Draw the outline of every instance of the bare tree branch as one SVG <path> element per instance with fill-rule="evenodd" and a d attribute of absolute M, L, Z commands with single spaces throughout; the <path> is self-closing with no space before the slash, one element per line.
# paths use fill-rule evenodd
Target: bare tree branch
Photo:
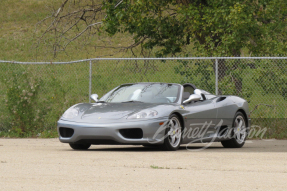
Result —
<path fill-rule="evenodd" d="M 85 29 L 74 37 L 73 39 L 69 40 L 69 42 L 64 45 L 64 50 L 67 46 L 67 45 L 76 39 L 80 36 L 88 29 L 91 27 L 102 23 L 103 22 L 97 22 L 99 23 L 94 23 L 90 25 L 87 26 L 86 29 Z"/>
<path fill-rule="evenodd" d="M 106 35 L 102 36 L 98 35 L 99 34 L 102 21 L 106 16 L 106 14 L 103 9 L 102 1 L 86 0 L 88 1 L 74 0 L 63 0 L 63 2 L 58 8 L 50 7 L 52 13 L 36 24 L 35 30 L 35 34 L 38 33 L 37 37 L 36 52 L 40 46 L 48 46 L 45 50 L 53 52 L 54 57 L 57 57 L 59 52 L 66 52 L 67 47 L 73 42 L 77 42 L 77 48 L 85 49 L 85 46 L 89 46 L 92 42 L 95 49 L 109 49 L 115 54 L 121 52 L 126 52 L 130 50 L 132 54 L 136 57 L 134 50 L 137 47 L 139 47 L 139 54 L 144 57 L 149 56 L 152 50 L 147 50 L 142 46 L 140 46 L 148 37 L 142 37 L 135 42 L 131 37 L 130 42 L 125 42 L 125 46 L 117 46 L 121 44 L 115 44 L 111 38 Z M 116 8 L 125 1 L 120 0 L 113 6 Z"/>
<path fill-rule="evenodd" d="M 83 2 L 79 0 L 64 0 L 60 7 L 56 9 L 52 8 L 51 14 L 36 24 L 35 33 L 37 33 L 37 30 L 39 29 L 45 28 L 44 32 L 40 33 L 36 47 L 37 48 L 42 44 L 53 47 L 54 55 L 57 56 L 57 52 L 61 51 L 65 51 L 66 47 L 73 41 L 74 41 L 83 35 L 83 38 L 90 38 L 98 33 L 98 28 L 94 27 L 101 24 L 102 19 L 105 15 L 102 10 L 102 2 L 96 3 L 92 0 L 87 2 Z M 85 34 L 89 29 L 95 31 Z"/>
<path fill-rule="evenodd" d="M 56 14 L 55 13 L 55 17 L 59 17 L 58 16 L 61 10 L 63 10 L 63 9 L 65 5 L 68 1 L 69 0 L 65 0 L 61 6 L 58 10 Z"/>

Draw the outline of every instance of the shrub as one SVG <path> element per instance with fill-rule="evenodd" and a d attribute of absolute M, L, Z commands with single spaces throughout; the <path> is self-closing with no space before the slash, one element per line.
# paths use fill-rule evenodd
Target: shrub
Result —
<path fill-rule="evenodd" d="M 9 125 L 8 129 L 13 135 L 21 137 L 28 136 L 34 136 L 37 132 L 37 128 L 43 126 L 44 122 L 44 116 L 48 113 L 49 109 L 45 109 L 37 107 L 41 102 L 38 95 L 42 85 L 42 81 L 40 79 L 30 76 L 28 72 L 21 69 L 19 69 L 13 72 L 10 79 L 3 79 L 7 87 L 5 102 L 6 110 L 8 113 L 6 119 Z M 43 105 L 43 103 L 40 104 Z"/>

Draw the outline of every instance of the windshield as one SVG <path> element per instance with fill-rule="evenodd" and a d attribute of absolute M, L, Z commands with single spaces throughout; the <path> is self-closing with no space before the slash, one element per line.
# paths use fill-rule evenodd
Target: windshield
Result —
<path fill-rule="evenodd" d="M 101 98 L 100 101 L 111 102 L 135 102 L 156 103 L 173 103 L 177 101 L 179 96 L 180 86 L 175 84 L 152 83 L 141 83 L 139 84 L 126 84 L 119 87 L 113 90 Z"/>

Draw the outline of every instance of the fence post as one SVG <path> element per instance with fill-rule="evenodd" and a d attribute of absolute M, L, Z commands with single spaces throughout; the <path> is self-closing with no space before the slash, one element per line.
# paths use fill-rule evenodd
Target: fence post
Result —
<path fill-rule="evenodd" d="M 218 94 L 218 59 L 216 59 L 215 62 L 215 91 L 217 92 L 215 92 L 217 96 Z"/>
<path fill-rule="evenodd" d="M 90 65 L 89 70 L 89 103 L 91 103 L 91 98 L 92 84 L 92 62 L 90 59 L 89 67 Z"/>

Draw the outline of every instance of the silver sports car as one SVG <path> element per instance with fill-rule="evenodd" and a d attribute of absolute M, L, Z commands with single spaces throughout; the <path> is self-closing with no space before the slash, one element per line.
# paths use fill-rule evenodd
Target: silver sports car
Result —
<path fill-rule="evenodd" d="M 57 129 L 59 134 L 60 141 L 64 143 L 68 143 L 73 149 L 80 150 L 88 149 L 91 145 L 106 144 L 128 144 L 133 145 L 156 146 L 160 147 L 165 150 L 177 150 L 181 144 L 200 143 L 221 142 L 224 147 L 231 148 L 239 148 L 243 146 L 248 133 L 248 128 L 250 125 L 250 114 L 247 101 L 237 96 L 216 96 L 195 87 L 195 85 L 188 83 L 183 85 L 170 83 L 132 83 L 118 86 L 99 99 L 97 93 L 90 96 L 96 103 L 79 103 L 69 108 L 58 121 Z"/>

